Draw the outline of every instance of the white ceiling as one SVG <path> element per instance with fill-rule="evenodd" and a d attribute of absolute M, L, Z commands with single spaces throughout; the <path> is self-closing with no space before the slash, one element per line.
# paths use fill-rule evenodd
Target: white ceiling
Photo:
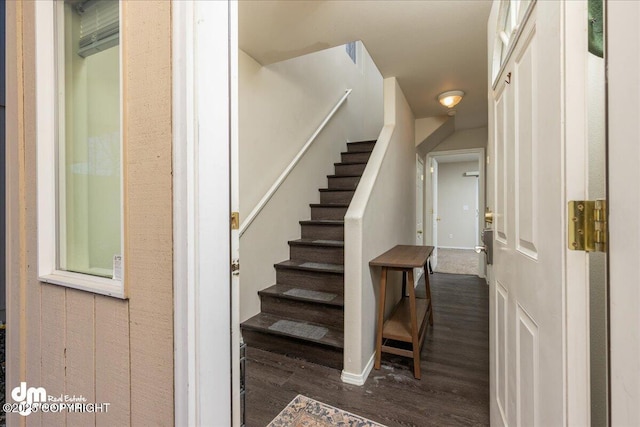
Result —
<path fill-rule="evenodd" d="M 362 40 L 384 77 L 396 77 L 416 117 L 421 118 L 445 114 L 447 110 L 437 102 L 438 94 L 450 90 L 462 90 L 467 94 L 457 107 L 456 128 L 460 129 L 487 126 L 487 22 L 491 5 L 491 0 L 349 1 L 320 1 L 246 0 L 239 2 L 239 47 L 263 65 L 269 64 L 356 40 Z"/>

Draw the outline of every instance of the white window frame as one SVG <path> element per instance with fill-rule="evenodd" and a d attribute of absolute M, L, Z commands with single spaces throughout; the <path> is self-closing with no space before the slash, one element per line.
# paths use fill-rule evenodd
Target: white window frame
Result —
<path fill-rule="evenodd" d="M 60 192 L 58 188 L 58 158 L 57 147 L 59 136 L 58 114 L 60 97 L 64 97 L 64 91 L 59 84 L 58 79 L 59 71 L 57 67 L 57 42 L 55 25 L 58 3 L 54 1 L 36 1 L 35 5 L 36 37 L 36 112 L 37 186 L 37 209 L 38 277 L 41 282 L 68 287 L 123 299 L 127 297 L 124 276 L 121 281 L 92 275 L 65 271 L 58 269 L 59 241 L 57 232 L 59 213 L 57 209 Z M 121 151 L 121 165 L 123 150 L 122 139 L 124 124 L 123 115 L 122 40 L 120 46 L 120 104 L 121 124 L 120 129 Z M 122 215 L 121 243 L 124 249 L 124 215 Z M 120 0 L 120 27 L 122 30 L 122 1 Z M 122 273 L 124 273 L 124 260 L 123 256 Z M 123 167 L 121 167 L 121 184 L 122 180 Z"/>
<path fill-rule="evenodd" d="M 521 34 L 521 23 L 526 21 L 533 8 L 537 0 L 531 0 L 523 10 L 523 5 L 521 0 L 502 0 L 497 23 L 494 48 L 492 71 L 492 76 L 493 88 L 495 89 L 497 85 L 497 78 L 501 75 L 509 60 L 513 52 L 514 47 Z M 506 33 L 503 23 L 506 23 L 506 20 L 510 20 L 511 28 L 510 34 Z M 506 54 L 502 57 L 503 48 Z"/>

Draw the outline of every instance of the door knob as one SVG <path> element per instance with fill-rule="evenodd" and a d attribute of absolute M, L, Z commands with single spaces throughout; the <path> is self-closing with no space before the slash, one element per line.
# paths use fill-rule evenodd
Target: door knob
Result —
<path fill-rule="evenodd" d="M 481 245 L 483 246 L 475 246 L 475 252 L 479 254 L 479 253 L 483 252 L 487 253 L 487 246 L 485 245 Z"/>

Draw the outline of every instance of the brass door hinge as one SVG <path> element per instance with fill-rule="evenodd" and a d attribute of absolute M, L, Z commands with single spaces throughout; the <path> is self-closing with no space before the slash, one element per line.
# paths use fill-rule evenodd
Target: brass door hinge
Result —
<path fill-rule="evenodd" d="M 236 230 L 239 229 L 239 212 L 232 212 L 231 215 L 231 228 L 232 230 Z"/>
<path fill-rule="evenodd" d="M 568 204 L 568 245 L 569 249 L 574 250 L 590 252 L 607 252 L 607 218 L 608 216 L 606 200 L 588 200 L 586 201 L 570 201 Z"/>

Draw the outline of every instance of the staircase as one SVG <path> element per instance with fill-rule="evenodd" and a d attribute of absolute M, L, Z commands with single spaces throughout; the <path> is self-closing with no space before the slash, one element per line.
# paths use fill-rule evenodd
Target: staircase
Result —
<path fill-rule="evenodd" d="M 344 301 L 344 217 L 376 141 L 364 141 L 347 143 L 347 152 L 341 153 L 341 162 L 335 164 L 335 174 L 328 176 L 328 188 L 320 189 L 320 204 L 311 204 L 311 219 L 301 221 L 301 239 L 289 241 L 290 259 L 276 264 L 276 284 L 259 292 L 262 312 L 241 324 L 243 338 L 248 346 L 282 354 L 342 370 L 343 359 Z"/>

